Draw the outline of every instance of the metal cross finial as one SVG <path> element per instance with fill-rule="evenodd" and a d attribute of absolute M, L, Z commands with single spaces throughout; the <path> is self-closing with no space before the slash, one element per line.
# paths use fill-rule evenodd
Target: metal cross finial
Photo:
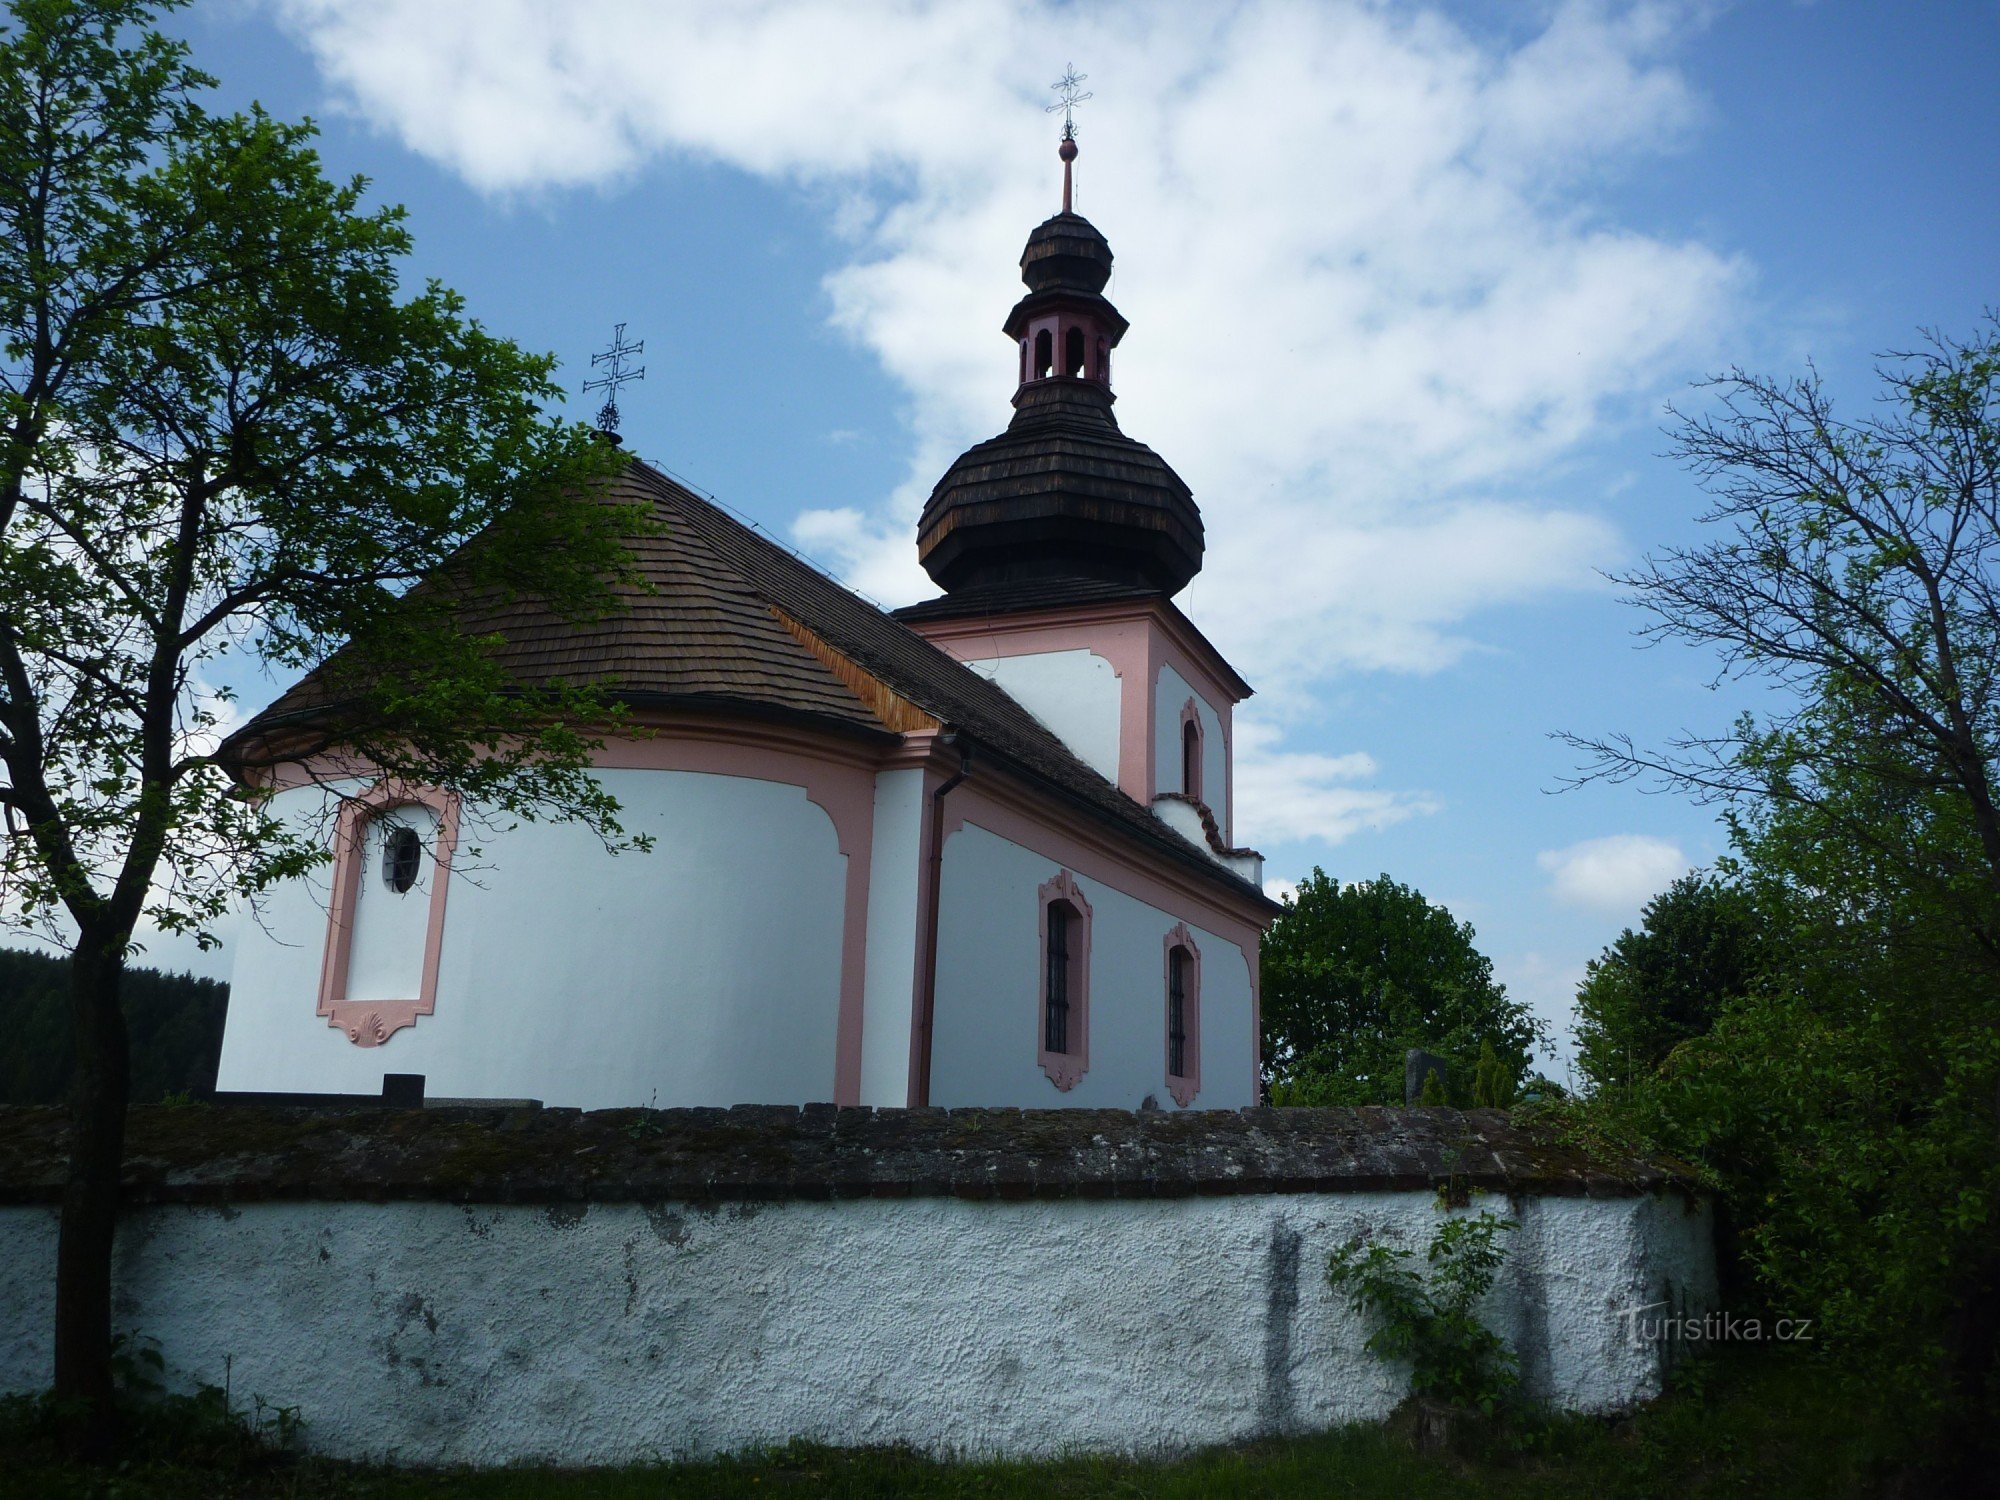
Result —
<path fill-rule="evenodd" d="M 1062 112 L 1064 119 L 1063 140 L 1073 140 L 1075 136 L 1073 115 L 1074 107 L 1094 97 L 1091 93 L 1080 90 L 1080 85 L 1086 81 L 1088 75 L 1078 74 L 1072 64 L 1067 64 L 1065 75 L 1050 86 L 1058 95 L 1057 102 L 1045 107 L 1045 113 Z"/>
<path fill-rule="evenodd" d="M 616 398 L 618 389 L 625 384 L 645 378 L 645 368 L 627 369 L 624 363 L 625 356 L 644 353 L 644 340 L 628 344 L 624 339 L 626 324 L 622 322 L 615 326 L 613 338 L 609 350 L 592 355 L 592 367 L 608 367 L 606 375 L 583 383 L 585 395 L 597 390 L 606 391 L 606 399 L 597 416 L 597 426 L 601 432 L 616 434 L 620 418 Z"/>

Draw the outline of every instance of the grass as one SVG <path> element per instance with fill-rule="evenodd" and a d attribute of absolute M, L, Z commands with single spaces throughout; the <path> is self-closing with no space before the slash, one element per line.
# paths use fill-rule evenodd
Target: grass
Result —
<path fill-rule="evenodd" d="M 1356 1427 L 1308 1437 L 1257 1442 L 1160 1462 L 1090 1457 L 1035 1463 L 939 1462 L 902 1450 L 840 1450 L 803 1446 L 707 1462 L 578 1471 L 539 1469 L 396 1471 L 278 1453 L 237 1427 L 203 1427 L 165 1408 L 137 1425 L 126 1461 L 109 1471 L 82 1471 L 58 1459 L 37 1408 L 19 1401 L 0 1421 L 0 1472 L 9 1495 L 85 1500 L 250 1500 L 250 1496 L 299 1500 L 615 1500 L 775 1494 L 841 1497 L 1163 1497 L 1457 1497 L 1826 1497 L 1872 1493 L 1880 1488 L 1892 1427 L 1810 1363 L 1759 1354 L 1690 1365 L 1674 1392 L 1631 1417 L 1615 1420 L 1564 1418 L 1526 1436 L 1489 1437 L 1457 1454 L 1420 1454 L 1393 1430 Z"/>

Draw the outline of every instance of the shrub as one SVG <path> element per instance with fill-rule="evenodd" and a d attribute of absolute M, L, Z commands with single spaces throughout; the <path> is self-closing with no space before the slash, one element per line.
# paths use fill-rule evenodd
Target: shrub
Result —
<path fill-rule="evenodd" d="M 1364 1348 L 1383 1360 L 1410 1364 L 1410 1394 L 1491 1415 L 1511 1397 L 1518 1384 L 1518 1361 L 1501 1338 L 1478 1319 L 1477 1304 L 1490 1289 L 1506 1253 L 1496 1237 L 1518 1225 L 1489 1212 L 1477 1216 L 1448 1218 L 1437 1227 L 1426 1252 L 1427 1272 L 1414 1268 L 1415 1252 L 1355 1238 L 1334 1252 L 1328 1265 L 1328 1284 L 1375 1324 Z"/>

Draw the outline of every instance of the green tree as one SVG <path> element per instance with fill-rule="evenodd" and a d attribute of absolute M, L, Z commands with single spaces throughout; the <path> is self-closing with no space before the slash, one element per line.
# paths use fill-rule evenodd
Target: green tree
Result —
<path fill-rule="evenodd" d="M 1577 1067 L 1593 1087 L 1602 1088 L 1654 1070 L 1675 1046 L 1710 1029 L 1725 1002 L 1749 990 L 1758 952 L 1759 917 L 1747 891 L 1712 874 L 1684 875 L 1646 905 L 1639 930 L 1627 929 L 1589 964 L 1576 998 Z"/>
<path fill-rule="evenodd" d="M 227 985 L 188 974 L 170 974 L 134 966 L 125 972 L 122 994 L 130 1036 L 130 1094 L 135 1102 L 153 1102 L 170 1095 L 206 1091 L 215 1084 L 228 992 Z M 74 1075 L 74 1039 L 69 1017 L 70 963 L 51 954 L 0 948 L 0 1030 L 10 1041 L 0 1060 L 0 1104 L 57 1104 L 67 1098 Z"/>
<path fill-rule="evenodd" d="M 339 747 L 396 777 L 458 790 L 473 807 L 583 819 L 615 838 L 615 804 L 588 775 L 586 725 L 603 721 L 604 703 L 583 689 L 516 690 L 451 611 L 468 596 L 528 592 L 577 619 L 613 608 L 610 583 L 628 576 L 630 519 L 592 494 L 617 457 L 581 427 L 548 419 L 552 365 L 467 321 L 459 298 L 435 283 L 406 295 L 396 270 L 409 245 L 399 209 L 366 207 L 363 182 L 329 182 L 311 146 L 311 127 L 205 109 L 206 78 L 139 0 L 13 0 L 0 28 L 0 786 L 9 915 L 67 939 L 76 1073 L 58 1260 L 54 1387 L 80 1444 L 102 1452 L 110 1440 L 109 1273 L 129 1076 L 123 973 L 138 923 L 202 935 L 228 906 L 325 859 L 324 840 L 278 821 L 217 762 L 225 655 L 288 675 L 320 668 L 322 710 L 268 754 L 305 767 Z"/>
<path fill-rule="evenodd" d="M 1474 947 L 1474 930 L 1391 877 L 1343 884 L 1315 867 L 1275 923 L 1261 951 L 1263 1052 L 1274 1101 L 1286 1104 L 1403 1104 L 1405 1053 L 1418 1046 L 1447 1059 L 1449 1097 L 1468 1104 L 1482 1046 L 1490 1046 L 1510 1089 L 1523 1076 L 1534 1049 L 1545 1041 L 1540 1023 L 1493 979 L 1491 962 Z"/>
<path fill-rule="evenodd" d="M 1706 1035 L 1684 1045 L 1637 1102 L 1665 1143 L 1701 1156 L 1718 1174 L 1764 1294 L 1799 1314 L 1816 1316 L 1832 1350 L 1943 1419 L 1956 1482 L 1993 1471 L 2000 1404 L 2000 784 L 2000 322 L 1967 342 L 1937 336 L 1884 364 L 1877 412 L 1856 422 L 1839 418 L 1817 375 L 1785 382 L 1733 372 L 1709 412 L 1677 418 L 1675 449 L 1710 489 L 1715 542 L 1663 552 L 1625 581 L 1655 617 L 1654 634 L 1718 649 L 1726 672 L 1777 687 L 1775 711 L 1651 752 L 1623 738 L 1571 740 L 1591 756 L 1586 776 L 1648 777 L 1728 806 L 1743 880 L 1766 928 L 1760 974 Z"/>

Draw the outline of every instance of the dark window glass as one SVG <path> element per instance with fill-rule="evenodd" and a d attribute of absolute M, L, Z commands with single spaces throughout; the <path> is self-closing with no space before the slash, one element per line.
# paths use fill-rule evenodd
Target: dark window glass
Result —
<path fill-rule="evenodd" d="M 1177 947 L 1170 950 L 1168 966 L 1168 1072 L 1176 1078 L 1186 1078 L 1186 1003 L 1188 955 L 1184 948 Z"/>
<path fill-rule="evenodd" d="M 1053 336 L 1050 330 L 1044 328 L 1035 335 L 1034 376 L 1038 379 L 1047 377 L 1052 371 L 1054 359 L 1053 348 Z"/>
<path fill-rule="evenodd" d="M 1052 903 L 1047 910 L 1047 932 L 1045 1022 L 1045 1050 L 1051 1053 L 1068 1054 L 1068 1036 L 1070 963 L 1069 952 L 1071 911 L 1066 903 Z"/>
<path fill-rule="evenodd" d="M 396 826 L 388 830 L 383 847 L 382 875 L 385 884 L 398 894 L 408 892 L 415 884 L 419 874 L 422 849 L 420 837 L 415 830 L 406 826 Z"/>
<path fill-rule="evenodd" d="M 1185 795 L 1196 800 L 1201 800 L 1201 742 L 1198 728 L 1192 720 L 1183 726 L 1183 790 Z"/>
<path fill-rule="evenodd" d="M 1065 353 L 1064 374 L 1073 377 L 1082 375 L 1085 358 L 1086 339 L 1083 331 L 1075 326 L 1067 330 L 1065 341 Z"/>

